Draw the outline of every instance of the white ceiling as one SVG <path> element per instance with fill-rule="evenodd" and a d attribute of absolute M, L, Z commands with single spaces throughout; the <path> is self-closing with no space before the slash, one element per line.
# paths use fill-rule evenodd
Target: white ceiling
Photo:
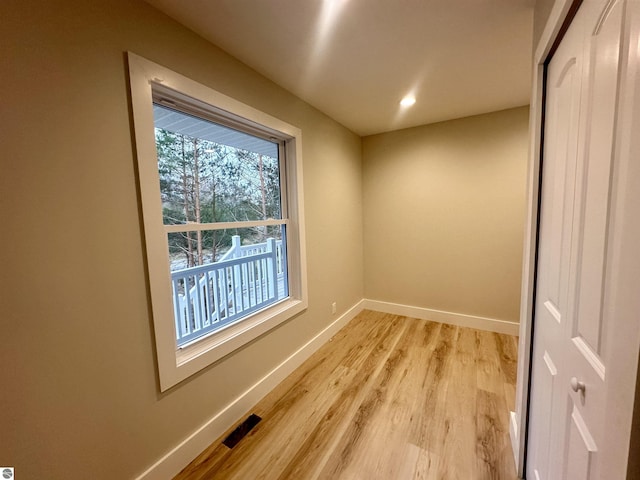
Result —
<path fill-rule="evenodd" d="M 361 136 L 529 104 L 531 75 L 533 0 L 146 0 L 151 4 Z M 418 101 L 412 108 L 401 108 L 399 102 L 406 93 L 413 93 Z"/>

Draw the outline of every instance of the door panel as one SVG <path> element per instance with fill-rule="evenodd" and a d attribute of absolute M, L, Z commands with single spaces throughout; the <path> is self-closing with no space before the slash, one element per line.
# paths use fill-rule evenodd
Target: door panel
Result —
<path fill-rule="evenodd" d="M 565 446 L 556 432 L 558 423 L 564 423 L 563 413 L 554 406 L 560 403 L 566 404 L 566 390 L 562 367 L 564 355 L 562 340 L 565 336 L 569 302 L 569 277 L 571 254 L 575 181 L 577 152 L 582 69 L 582 45 L 578 38 L 568 38 L 561 44 L 548 68 L 545 134 L 540 231 L 537 296 L 536 305 L 536 339 L 534 343 L 532 380 L 536 390 L 532 389 L 531 408 L 531 417 L 540 419 L 531 425 L 527 470 L 530 477 L 542 480 L 554 480 L 560 477 L 562 466 L 561 457 L 555 453 Z"/>
<path fill-rule="evenodd" d="M 603 16 L 598 22 L 589 44 L 589 68 L 587 100 L 586 106 L 585 147 L 582 151 L 580 195 L 581 212 L 580 221 L 577 293 L 577 307 L 573 336 L 583 338 L 596 355 L 601 353 L 601 336 L 603 332 L 602 312 L 607 236 L 612 168 L 614 119 L 619 69 L 620 38 L 623 4 L 618 0 L 603 12 Z"/>
<path fill-rule="evenodd" d="M 591 472 L 594 455 L 598 450 L 586 424 L 579 411 L 575 407 L 569 417 L 568 415 L 568 430 L 569 434 L 568 443 L 568 453 L 566 458 L 564 474 L 563 478 L 570 479 L 582 479 L 591 478 Z"/>
<path fill-rule="evenodd" d="M 557 373 L 557 369 L 548 352 L 545 352 L 541 359 L 541 364 L 537 370 L 541 372 L 539 385 L 542 393 L 540 400 L 540 408 L 539 412 L 541 421 L 535 424 L 540 429 L 537 435 L 537 442 L 534 447 L 537 454 L 537 467 L 534 472 L 537 479 L 542 480 L 546 480 L 550 478 L 548 474 L 549 443 L 548 440 L 551 429 L 551 417 L 554 395 L 556 391 L 556 386 L 555 381 Z"/>
<path fill-rule="evenodd" d="M 572 204 L 566 201 L 566 197 L 573 194 L 574 161 L 577 145 L 575 141 L 575 127 L 578 115 L 579 101 L 579 65 L 573 52 L 567 50 L 566 57 L 554 70 L 561 70 L 554 80 L 550 97 L 554 99 L 550 106 L 550 118 L 549 125 L 555 126 L 546 130 L 550 145 L 549 152 L 553 152 L 553 156 L 545 165 L 543 187 L 545 198 L 544 210 L 548 212 L 542 219 L 541 231 L 548 232 L 540 246 L 540 257 L 544 266 L 541 273 L 545 276 L 544 288 L 542 292 L 546 307 L 559 324 L 566 306 L 566 281 L 569 263 L 570 227 L 566 219 L 572 217 Z"/>

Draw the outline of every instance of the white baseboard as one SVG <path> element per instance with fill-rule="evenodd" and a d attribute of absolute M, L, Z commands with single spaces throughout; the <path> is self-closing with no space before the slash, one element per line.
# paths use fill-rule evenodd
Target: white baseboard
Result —
<path fill-rule="evenodd" d="M 365 309 L 422 319 L 471 328 L 516 336 L 519 334 L 519 323 L 515 322 L 463 314 L 430 309 L 374 300 L 368 299 L 364 299 L 364 309 Z"/>
<path fill-rule="evenodd" d="M 518 426 L 516 412 L 510 411 L 510 420 L 509 431 L 512 450 L 515 462 L 515 465 L 518 465 L 519 440 L 518 433 Z"/>
<path fill-rule="evenodd" d="M 181 442 L 138 477 L 135 480 L 167 480 L 172 478 L 176 475 L 197 456 L 234 424 L 266 395 L 332 337 L 359 313 L 363 310 L 364 300 L 361 300 L 262 378 Z"/>

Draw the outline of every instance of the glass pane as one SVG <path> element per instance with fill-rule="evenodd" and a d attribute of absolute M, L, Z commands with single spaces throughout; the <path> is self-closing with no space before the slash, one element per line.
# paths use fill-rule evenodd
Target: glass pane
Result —
<path fill-rule="evenodd" d="M 154 104 L 155 133 L 163 211 L 163 224 L 206 223 L 281 219 L 279 155 L 279 144 L 174 110 Z"/>
<path fill-rule="evenodd" d="M 177 346 L 182 345 L 196 338 L 231 324 L 288 296 L 286 241 L 285 225 L 197 232 L 181 232 L 168 234 L 173 292 L 174 313 L 177 335 Z"/>

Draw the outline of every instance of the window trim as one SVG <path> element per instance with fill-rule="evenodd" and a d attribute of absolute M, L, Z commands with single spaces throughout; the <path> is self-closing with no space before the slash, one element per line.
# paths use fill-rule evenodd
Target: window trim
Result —
<path fill-rule="evenodd" d="M 128 57 L 132 112 L 147 261 L 160 389 L 163 392 L 306 309 L 308 305 L 303 192 L 301 130 L 291 125 L 133 53 L 128 52 Z M 285 139 L 286 171 L 280 175 L 287 195 L 283 197 L 282 216 L 286 215 L 287 232 L 286 242 L 289 288 L 289 297 L 278 302 L 240 321 L 181 348 L 176 348 L 176 337 L 166 232 L 163 223 L 154 129 L 153 98 L 161 91 L 170 92 L 172 97 L 182 98 L 190 105 L 201 105 L 207 112 L 206 119 L 221 115 L 223 119 L 234 118 L 253 135 L 254 128 L 264 136 L 266 131 L 273 131 L 275 137 Z"/>

